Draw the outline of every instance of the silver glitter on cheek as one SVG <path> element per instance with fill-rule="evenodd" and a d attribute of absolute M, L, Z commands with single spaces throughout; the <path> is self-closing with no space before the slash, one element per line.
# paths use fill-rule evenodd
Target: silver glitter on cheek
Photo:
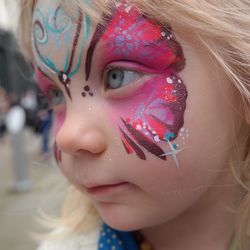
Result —
<path fill-rule="evenodd" d="M 182 144 L 185 145 L 186 144 L 186 140 L 189 138 L 190 134 L 189 133 L 189 129 L 187 129 L 183 127 L 183 129 L 182 127 L 179 133 L 179 136 L 182 140 Z"/>

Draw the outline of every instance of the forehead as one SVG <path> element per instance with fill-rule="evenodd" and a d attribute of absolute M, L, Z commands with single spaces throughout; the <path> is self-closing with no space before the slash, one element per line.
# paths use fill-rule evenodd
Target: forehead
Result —
<path fill-rule="evenodd" d="M 157 66 L 166 66 L 177 57 L 181 57 L 182 53 L 178 43 L 176 43 L 169 26 L 162 27 L 140 13 L 136 9 L 124 2 L 115 2 L 112 16 L 106 18 L 106 22 L 97 25 L 91 25 L 90 18 L 79 9 L 74 17 L 65 11 L 64 7 L 60 1 L 46 1 L 38 1 L 34 11 L 33 22 L 33 47 L 35 56 L 37 63 L 42 69 L 58 76 L 61 81 L 65 81 L 77 73 L 82 63 L 83 57 L 88 56 L 86 59 L 86 66 L 89 70 L 93 54 L 97 46 L 107 51 L 106 55 L 111 54 L 113 60 L 118 59 L 133 59 L 150 63 L 153 60 Z"/>
<path fill-rule="evenodd" d="M 44 71 L 49 71 L 54 74 L 59 75 L 63 72 L 67 72 L 68 75 L 73 74 L 80 66 L 82 53 L 89 35 L 90 25 L 89 18 L 80 11 L 77 12 L 75 16 L 69 14 L 61 3 L 62 2 L 57 0 L 53 1 L 44 0 L 46 1 L 38 1 L 35 7 L 33 17 L 33 24 L 32 26 L 33 30 L 32 43 L 35 56 L 36 62 Z M 75 59 L 75 55 L 79 55 L 79 57 Z"/>

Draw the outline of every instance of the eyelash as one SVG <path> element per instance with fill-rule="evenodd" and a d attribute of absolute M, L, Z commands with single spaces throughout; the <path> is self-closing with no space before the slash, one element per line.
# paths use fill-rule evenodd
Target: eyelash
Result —
<path fill-rule="evenodd" d="M 112 64 L 107 67 L 104 69 L 103 78 L 104 91 L 108 93 L 108 95 L 112 96 L 113 95 L 121 96 L 121 98 L 124 94 L 125 96 L 134 90 L 144 82 L 143 80 L 145 80 L 150 76 L 155 73 L 147 67 L 137 64 L 139 63 L 133 62 L 121 62 L 113 64 Z M 110 88 L 108 85 L 108 80 L 109 74 L 113 71 L 121 71 L 126 74 L 128 76 L 124 78 L 125 82 L 124 86 L 119 86 L 116 88 Z"/>
<path fill-rule="evenodd" d="M 104 75 L 104 85 L 105 89 L 110 89 L 110 90 L 114 89 L 123 88 L 125 84 L 125 86 L 126 86 L 138 80 L 143 74 L 134 70 L 124 68 L 116 67 L 112 67 L 107 70 L 106 71 Z M 110 81 L 113 80 L 114 82 L 114 86 L 112 87 L 109 81 Z M 107 79 L 110 77 L 111 77 L 111 79 Z M 107 85 L 110 84 L 110 86 Z"/>

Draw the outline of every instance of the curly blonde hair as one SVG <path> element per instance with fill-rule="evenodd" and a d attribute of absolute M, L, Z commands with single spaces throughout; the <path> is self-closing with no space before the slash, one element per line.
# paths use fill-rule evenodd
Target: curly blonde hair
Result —
<path fill-rule="evenodd" d="M 193 30 L 197 37 L 210 53 L 213 58 L 229 78 L 241 97 L 242 101 L 242 120 L 245 120 L 241 127 L 240 134 L 235 137 L 234 153 L 230 160 L 230 164 L 235 177 L 245 191 L 246 195 L 242 199 L 238 212 L 237 235 L 240 249 L 246 249 L 249 230 L 250 208 L 250 196 L 249 192 L 250 186 L 250 95 L 250 0 L 143 0 L 130 0 L 130 3 L 159 23 L 165 25 L 169 23 L 174 24 L 179 24 L 187 30 Z M 68 227 L 67 233 L 83 229 L 86 219 L 86 213 L 91 214 L 94 221 L 97 221 L 97 217 L 91 206 L 83 211 L 84 204 L 88 203 L 80 192 L 71 187 L 68 195 L 65 201 L 63 212 L 61 219 L 55 222 Z M 19 0 L 22 7 L 19 31 L 19 40 L 22 47 L 28 57 L 32 60 L 33 57 L 31 47 L 32 14 L 35 3 L 35 0 Z M 60 0 L 65 6 L 66 10 L 74 12 L 77 8 L 81 8 L 85 12 L 96 22 L 100 22 L 103 13 L 110 14 L 111 10 L 112 1 L 106 1 L 92 0 L 91 8 L 83 0 L 72 0 L 72 1 Z M 181 15 L 181 19 L 175 18 Z"/>

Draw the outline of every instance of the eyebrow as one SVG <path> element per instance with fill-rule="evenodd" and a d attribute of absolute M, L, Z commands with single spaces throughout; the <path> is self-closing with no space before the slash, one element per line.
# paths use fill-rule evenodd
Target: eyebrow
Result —
<path fill-rule="evenodd" d="M 86 82 L 87 81 L 88 81 L 90 76 L 93 57 L 93 56 L 95 49 L 101 38 L 105 32 L 109 23 L 112 19 L 111 20 L 112 16 L 109 16 L 105 15 L 101 18 L 106 21 L 105 24 L 98 23 L 94 34 L 87 52 L 85 67 Z"/>

